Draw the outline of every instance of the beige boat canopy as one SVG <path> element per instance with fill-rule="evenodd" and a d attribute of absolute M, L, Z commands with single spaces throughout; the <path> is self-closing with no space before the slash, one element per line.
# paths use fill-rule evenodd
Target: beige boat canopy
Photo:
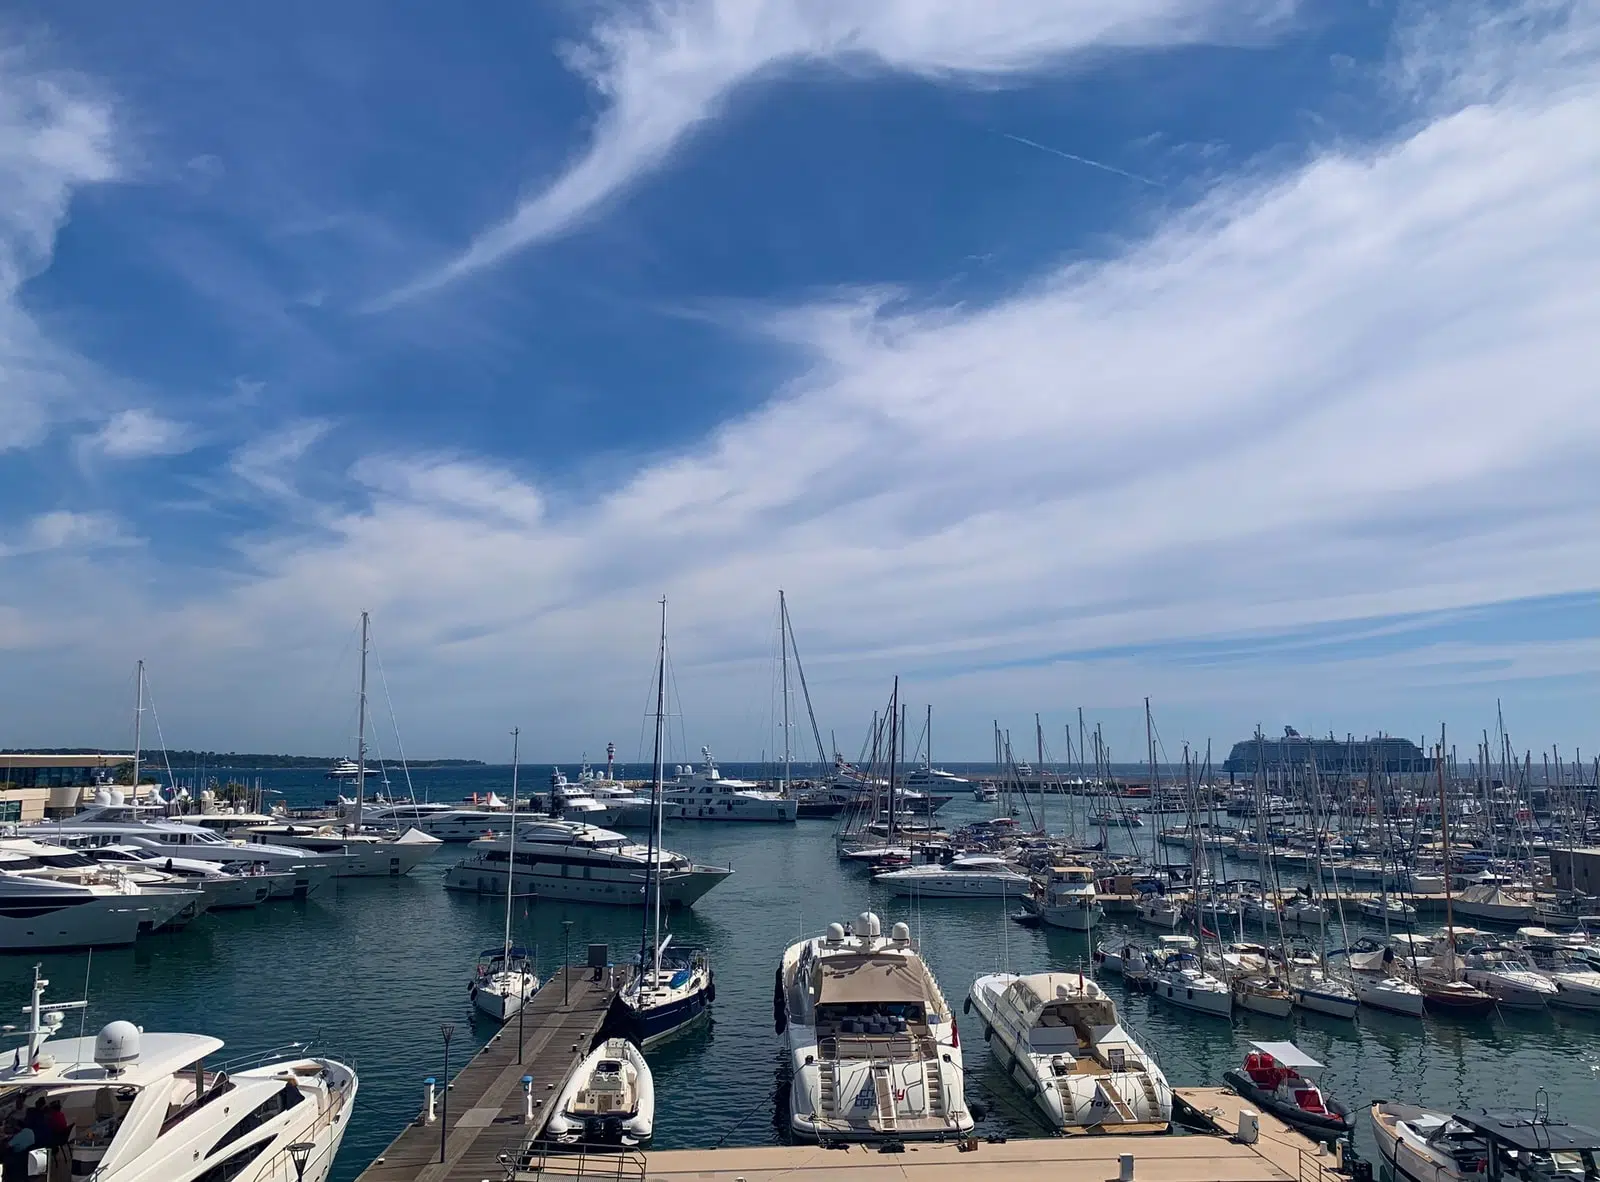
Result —
<path fill-rule="evenodd" d="M 1017 1008 L 1031 1025 L 1036 1025 L 1045 1011 L 1049 1010 L 1063 1018 L 1070 1014 L 1090 1026 L 1112 1026 L 1118 1023 L 1115 1005 L 1098 988 L 1093 981 L 1078 973 L 1044 973 L 1021 977 L 1012 984 Z"/>
<path fill-rule="evenodd" d="M 920 960 L 904 957 L 869 956 L 843 957 L 835 955 L 821 960 L 818 1004 L 914 1003 L 933 1004 L 936 996 L 932 982 Z"/>

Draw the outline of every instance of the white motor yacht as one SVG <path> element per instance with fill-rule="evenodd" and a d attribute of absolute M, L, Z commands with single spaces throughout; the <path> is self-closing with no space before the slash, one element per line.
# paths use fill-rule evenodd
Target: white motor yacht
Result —
<path fill-rule="evenodd" d="M 1052 866 L 1047 876 L 1023 901 L 1025 909 L 1038 916 L 1048 926 L 1086 932 L 1092 929 L 1104 913 L 1098 898 L 1093 870 L 1085 865 Z"/>
<path fill-rule="evenodd" d="M 1178 1006 L 1215 1017 L 1232 1017 L 1234 994 L 1229 984 L 1206 971 L 1198 952 L 1185 949 L 1160 956 L 1147 977 L 1154 996 Z"/>
<path fill-rule="evenodd" d="M 1532 968 L 1550 981 L 1558 991 L 1548 999 L 1550 1005 L 1563 1008 L 1593 1010 L 1600 1009 L 1600 974 L 1583 955 L 1565 946 L 1567 938 L 1543 928 L 1523 928 L 1517 931 L 1523 942 L 1522 948 Z"/>
<path fill-rule="evenodd" d="M 640 1049 L 624 1038 L 612 1038 L 602 1043 L 583 1060 L 568 1079 L 545 1128 L 547 1137 L 560 1143 L 580 1143 L 586 1146 L 636 1147 L 652 1137 L 655 1102 L 652 1073 Z"/>
<path fill-rule="evenodd" d="M 71 1128 L 65 1146 L 28 1150 L 27 1177 L 92 1179 L 96 1182 L 281 1182 L 296 1177 L 296 1159 L 304 1182 L 325 1182 L 348 1125 L 358 1085 L 354 1070 L 334 1060 L 314 1057 L 268 1057 L 206 1069 L 206 1061 L 224 1046 L 221 1040 L 200 1034 L 148 1033 L 126 1021 L 113 1021 L 91 1037 L 56 1039 L 65 1010 L 85 1003 L 44 1003 L 43 992 L 48 983 L 36 971 L 25 1046 L 0 1071 L 0 1084 L 9 1102 L 31 1108 L 38 1100 L 59 1101 Z"/>
<path fill-rule="evenodd" d="M 666 787 L 664 797 L 664 814 L 667 819 L 726 822 L 792 822 L 797 819 L 797 797 L 764 790 L 753 782 L 722 777 L 709 749 L 701 747 L 703 761 L 699 771 L 683 766 L 673 783 Z"/>
<path fill-rule="evenodd" d="M 441 839 L 415 829 L 407 830 L 395 836 L 347 826 L 320 825 L 278 822 L 245 829 L 237 835 L 250 845 L 273 845 L 303 850 L 314 854 L 345 855 L 333 863 L 335 877 L 396 877 L 410 873 L 416 866 L 425 861 L 443 844 Z"/>
<path fill-rule="evenodd" d="M 875 875 L 874 881 L 887 887 L 897 895 L 925 897 L 974 898 L 1025 897 L 1034 884 L 1028 876 L 1017 871 L 1003 858 L 985 853 L 956 856 L 949 864 L 927 864 L 888 871 Z"/>
<path fill-rule="evenodd" d="M 129 945 L 141 934 L 156 931 L 201 896 L 196 891 L 145 889 L 129 881 L 119 886 L 108 882 L 84 883 L 2 869 L 6 858 L 0 854 L 0 951 L 8 952 Z M 23 860 L 21 855 L 10 855 L 14 864 Z"/>
<path fill-rule="evenodd" d="M 1552 1182 L 1553 1178 L 1576 1182 L 1596 1175 L 1595 1161 L 1600 1155 L 1600 1131 L 1553 1116 L 1541 1091 L 1531 1109 L 1486 1109 L 1452 1114 L 1384 1100 L 1371 1105 L 1372 1131 L 1382 1158 L 1400 1182 Z"/>
<path fill-rule="evenodd" d="M 499 804 L 463 805 L 423 802 L 392 802 L 366 803 L 361 810 L 363 824 L 396 831 L 419 830 L 444 842 L 464 843 L 492 835 L 505 835 L 512 824 L 510 809 Z M 354 801 L 340 803 L 345 820 L 354 820 Z"/>
<path fill-rule="evenodd" d="M 1114 1003 L 1092 980 L 1075 973 L 1045 973 L 1029 975 L 993 974 L 975 979 L 966 1008 L 979 1011 L 993 1058 L 1030 1097 L 1056 1131 L 1162 1132 L 1171 1125 L 1172 1091 L 1162 1071 L 1121 1023 Z"/>
<path fill-rule="evenodd" d="M 293 878 L 283 885 L 284 892 L 300 898 L 321 887 L 333 877 L 343 854 L 324 854 L 282 846 L 224 838 L 204 827 L 155 818 L 147 806 L 109 804 L 92 806 L 69 818 L 42 822 L 19 828 L 18 833 L 48 841 L 58 838 L 137 848 L 159 857 L 176 856 L 222 864 L 246 861 L 294 872 Z"/>
<path fill-rule="evenodd" d="M 646 902 L 646 871 L 651 855 L 646 845 L 614 831 L 574 822 L 543 820 L 518 826 L 514 865 L 508 837 L 482 837 L 470 845 L 467 856 L 445 874 L 446 888 L 495 896 L 505 890 L 508 863 L 513 865 L 515 893 L 542 899 L 639 906 Z M 663 904 L 670 906 L 689 906 L 732 873 L 731 869 L 696 864 L 682 854 L 657 850 Z"/>
<path fill-rule="evenodd" d="M 1416 921 L 1417 912 L 1415 907 L 1396 897 L 1391 896 L 1384 898 L 1371 898 L 1361 900 L 1358 905 L 1359 912 L 1364 916 L 1395 926 L 1410 926 Z"/>
<path fill-rule="evenodd" d="M 999 797 L 999 789 L 992 784 L 981 783 L 973 787 L 972 792 L 973 799 L 982 803 L 995 803 Z"/>
<path fill-rule="evenodd" d="M 964 1098 L 964 1070 L 957 1026 L 939 986 L 913 945 L 907 924 L 899 923 L 884 937 L 877 914 L 861 913 L 851 930 L 835 922 L 825 934 L 789 946 L 776 974 L 774 1008 L 778 1032 L 786 1034 L 791 1056 L 789 1126 L 794 1137 L 831 1143 L 941 1140 L 969 1133 L 975 1125 Z"/>
<path fill-rule="evenodd" d="M 96 862 L 155 870 L 170 877 L 175 884 L 204 892 L 209 902 L 208 910 L 249 909 L 266 901 L 272 894 L 275 881 L 292 886 L 292 872 L 271 872 L 249 863 L 221 864 L 180 857 L 158 857 L 138 848 L 113 845 L 86 845 L 82 851 Z"/>
<path fill-rule="evenodd" d="M 1179 927 L 1183 920 L 1182 908 L 1178 903 L 1164 894 L 1152 893 L 1142 898 L 1136 907 L 1136 917 L 1141 922 L 1151 926 L 1170 930 Z"/>
<path fill-rule="evenodd" d="M 1122 977 L 1130 983 L 1139 983 L 1146 979 L 1152 963 L 1152 955 L 1144 946 L 1120 939 L 1103 940 L 1092 955 L 1093 961 L 1105 972 Z"/>
<path fill-rule="evenodd" d="M 1463 978 L 1467 983 L 1491 995 L 1500 1006 L 1525 1009 L 1542 1009 L 1554 1000 L 1559 991 L 1555 983 L 1547 976 L 1534 970 L 1516 949 L 1501 945 L 1471 947 L 1463 956 Z"/>
<path fill-rule="evenodd" d="M 106 866 L 82 852 L 27 838 L 2 838 L 0 842 L 0 870 L 73 885 L 102 887 L 128 894 L 160 896 L 178 892 L 183 902 L 155 930 L 180 930 L 208 909 L 210 900 L 206 894 L 177 879 L 157 870 L 116 865 Z"/>

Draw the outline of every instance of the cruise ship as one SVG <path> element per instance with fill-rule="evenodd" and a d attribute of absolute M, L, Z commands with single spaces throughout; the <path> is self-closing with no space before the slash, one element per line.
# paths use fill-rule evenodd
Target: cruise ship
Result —
<path fill-rule="evenodd" d="M 963 1093 L 964 1069 L 955 1019 L 934 977 L 914 947 L 906 923 L 897 923 L 886 938 L 876 913 L 861 913 L 850 930 L 835 922 L 824 935 L 789 946 L 776 973 L 774 1007 L 779 1032 L 787 1035 L 791 1059 L 789 1124 L 795 1138 L 833 1143 L 937 1140 L 965 1135 L 975 1127 Z"/>
<path fill-rule="evenodd" d="M 541 820 L 517 827 L 513 871 L 515 893 L 550 900 L 636 906 L 645 904 L 645 877 L 651 854 L 646 846 L 618 832 L 578 822 Z M 445 884 L 448 889 L 503 897 L 506 889 L 507 863 L 513 852 L 510 837 L 490 836 L 472 842 L 465 857 L 446 874 Z M 731 874 L 732 869 L 695 864 L 683 855 L 660 849 L 659 858 L 662 904 L 672 907 L 690 906 Z"/>

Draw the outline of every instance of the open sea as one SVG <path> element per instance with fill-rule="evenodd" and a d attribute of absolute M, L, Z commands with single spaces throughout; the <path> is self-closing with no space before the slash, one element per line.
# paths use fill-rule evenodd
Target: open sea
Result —
<path fill-rule="evenodd" d="M 0 992 L 20 1014 L 34 962 L 43 963 L 55 1001 L 89 997 L 86 1030 L 123 1017 L 151 1030 L 201 1031 L 226 1040 L 228 1057 L 308 1038 L 316 1051 L 353 1062 L 360 1074 L 360 1096 L 331 1180 L 350 1182 L 420 1109 L 423 1078 L 442 1069 L 441 1021 L 453 1021 L 452 1073 L 494 1030 L 470 1005 L 465 984 L 480 950 L 499 945 L 504 901 L 445 892 L 442 875 L 466 847 L 446 844 L 430 862 L 400 880 L 342 880 L 310 899 L 203 917 L 181 933 L 146 937 L 129 949 L 88 954 L 0 956 Z M 650 1052 L 658 1100 L 655 1147 L 775 1144 L 774 1093 L 784 1059 L 771 1014 L 772 973 L 786 944 L 870 908 L 890 923 L 906 920 L 957 1013 L 974 976 L 985 972 L 1088 968 L 1089 941 L 1068 932 L 1024 929 L 1005 918 L 1015 904 L 896 899 L 835 859 L 832 820 L 802 820 L 794 826 L 667 823 L 666 846 L 701 861 L 732 866 L 736 873 L 693 908 L 670 918 L 679 940 L 708 948 L 718 981 L 713 1020 Z M 1301 1014 L 1279 1021 L 1251 1015 L 1228 1024 L 1130 994 L 1112 977 L 1106 988 L 1174 1085 L 1220 1084 L 1222 1071 L 1239 1063 L 1248 1038 L 1291 1039 L 1328 1065 L 1321 1080 L 1332 1094 L 1359 1112 L 1373 1099 L 1401 1099 L 1440 1107 L 1529 1106 L 1542 1087 L 1558 1115 L 1600 1127 L 1600 1016 L 1557 1010 L 1527 1014 L 1508 1010 L 1481 1020 L 1407 1019 L 1363 1009 L 1354 1023 Z M 514 936 L 534 948 L 546 974 L 564 959 L 562 920 L 572 919 L 571 953 L 580 963 L 590 942 L 610 944 L 614 959 L 626 959 L 639 946 L 640 910 L 529 902 L 518 905 Z M 1017 1137 L 1047 1135 L 1020 1092 L 992 1067 L 975 1021 L 963 1028 L 968 1100 L 988 1109 L 979 1130 Z M 412 772 L 418 795 L 441 801 L 510 787 L 509 767 L 468 767 Z M 293 804 L 321 803 L 333 793 L 319 771 L 248 773 Z M 960 796 L 938 815 L 950 826 L 992 815 L 995 808 Z M 550 767 L 523 766 L 524 791 L 545 787 Z M 1066 797 L 1049 797 L 1051 830 L 1063 829 Z M 1377 1158 L 1363 1111 L 1357 1146 Z M 1095 938 L 1122 929 L 1107 918 Z"/>

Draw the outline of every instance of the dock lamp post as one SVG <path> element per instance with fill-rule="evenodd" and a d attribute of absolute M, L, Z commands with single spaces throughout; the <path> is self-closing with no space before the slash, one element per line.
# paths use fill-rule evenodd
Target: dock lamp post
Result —
<path fill-rule="evenodd" d="M 565 942 L 563 975 L 564 981 L 564 1006 L 570 1005 L 570 934 L 574 920 L 563 920 Z"/>
<path fill-rule="evenodd" d="M 304 1171 L 311 1153 L 315 1148 L 315 1144 L 311 1142 L 298 1142 L 288 1146 L 288 1152 L 295 1171 L 297 1182 L 304 1182 Z"/>
<path fill-rule="evenodd" d="M 444 1044 L 444 1069 L 442 1079 L 442 1099 L 440 1129 L 440 1160 L 442 1164 L 446 1159 L 446 1141 L 448 1117 L 448 1098 L 450 1085 L 449 1068 L 449 1047 L 456 1028 L 454 1022 L 444 1022 L 439 1025 Z"/>

